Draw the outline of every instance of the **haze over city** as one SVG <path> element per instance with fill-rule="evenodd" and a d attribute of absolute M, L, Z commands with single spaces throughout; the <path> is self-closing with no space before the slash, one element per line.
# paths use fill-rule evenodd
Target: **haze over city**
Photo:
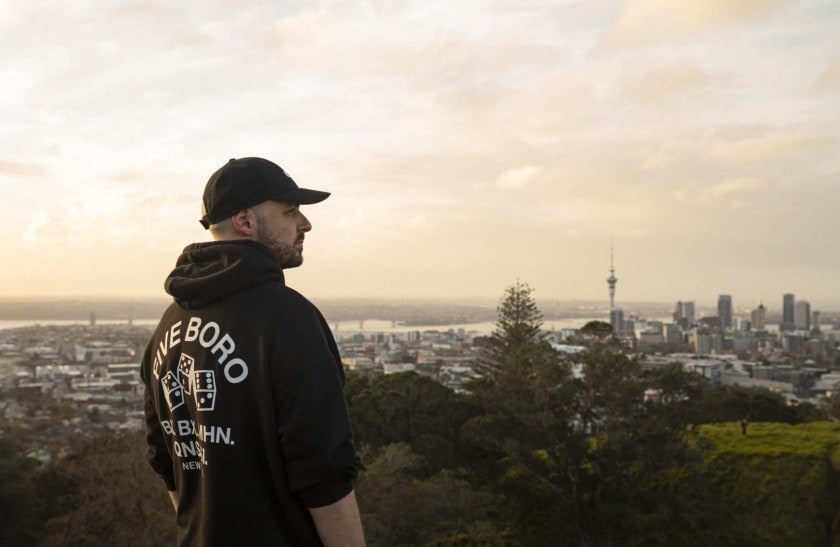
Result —
<path fill-rule="evenodd" d="M 5 267 L 0 270 L 0 297 L 97 295 L 163 297 L 162 283 L 183 245 L 210 238 L 198 223 L 201 193 L 209 175 L 230 157 L 263 156 L 278 162 L 301 186 L 331 191 L 329 200 L 303 209 L 315 228 L 306 236 L 304 267 L 287 273 L 288 283 L 310 297 L 497 297 L 518 278 L 532 285 L 540 298 L 605 300 L 612 242 L 617 279 L 616 302 L 694 300 L 713 306 L 719 293 L 732 294 L 736 307 L 752 307 L 759 299 L 777 309 L 785 292 L 819 306 L 839 303 L 840 254 L 837 249 L 840 159 L 840 4 L 829 0 L 729 0 L 525 1 L 215 2 L 85 1 L 56 5 L 0 0 L 0 113 L 0 179 Z"/>

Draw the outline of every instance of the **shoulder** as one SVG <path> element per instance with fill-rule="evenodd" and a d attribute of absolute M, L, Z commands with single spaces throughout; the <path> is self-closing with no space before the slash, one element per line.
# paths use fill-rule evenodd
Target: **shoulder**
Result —
<path fill-rule="evenodd" d="M 248 315 L 263 322 L 265 325 L 284 326 L 291 330 L 321 330 L 327 323 L 315 305 L 299 292 L 282 284 L 267 284 L 250 291 L 238 305 L 248 309 Z"/>

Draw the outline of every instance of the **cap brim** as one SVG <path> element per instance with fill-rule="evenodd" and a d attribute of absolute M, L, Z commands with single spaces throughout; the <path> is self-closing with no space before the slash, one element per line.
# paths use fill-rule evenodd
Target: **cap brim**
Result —
<path fill-rule="evenodd" d="M 275 199 L 292 203 L 305 204 L 312 204 L 321 202 L 328 198 L 331 194 L 327 192 L 302 188 L 297 188 L 274 197 Z"/>

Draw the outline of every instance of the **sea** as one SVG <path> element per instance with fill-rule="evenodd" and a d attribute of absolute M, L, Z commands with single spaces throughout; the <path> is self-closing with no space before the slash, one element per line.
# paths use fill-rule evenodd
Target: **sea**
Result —
<path fill-rule="evenodd" d="M 334 335 L 346 335 L 358 333 L 368 334 L 379 333 L 400 333 L 412 331 L 458 331 L 462 330 L 466 333 L 490 334 L 495 330 L 496 326 L 495 322 L 488 321 L 484 322 L 428 325 L 407 325 L 403 322 L 374 319 L 368 320 L 353 320 L 330 323 Z M 89 325 L 89 320 L 69 320 L 32 319 L 28 320 L 0 320 L 0 330 L 39 326 L 80 326 Z M 609 321 L 605 317 L 585 318 L 571 318 L 544 320 L 543 327 L 547 331 L 580 328 L 588 322 L 594 320 Z M 159 319 L 134 319 L 131 323 L 135 326 L 142 326 L 155 327 Z M 124 319 L 118 320 L 101 320 L 97 319 L 96 326 L 119 325 L 127 325 L 128 321 Z"/>

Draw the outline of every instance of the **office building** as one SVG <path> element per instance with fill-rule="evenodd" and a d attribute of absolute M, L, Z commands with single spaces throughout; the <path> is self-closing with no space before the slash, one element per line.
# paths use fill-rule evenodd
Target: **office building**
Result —
<path fill-rule="evenodd" d="M 783 308 L 782 321 L 780 324 L 780 331 L 790 331 L 795 329 L 795 298 L 793 294 L 788 293 L 783 295 Z"/>
<path fill-rule="evenodd" d="M 683 336 L 682 332 L 680 328 L 676 323 L 672 323 L 662 325 L 662 331 L 665 343 L 677 345 L 683 343 Z"/>
<path fill-rule="evenodd" d="M 795 303 L 794 312 L 794 324 L 795 330 L 810 330 L 811 326 L 811 311 L 809 302 L 803 300 Z"/>
<path fill-rule="evenodd" d="M 722 328 L 729 329 L 733 327 L 733 307 L 731 295 L 719 295 L 717 307 L 718 311 L 718 316 L 720 319 Z"/>
<path fill-rule="evenodd" d="M 766 309 L 760 301 L 757 308 L 751 311 L 750 320 L 752 325 L 752 329 L 761 331 L 766 329 Z"/>
<path fill-rule="evenodd" d="M 673 314 L 674 322 L 678 324 L 684 330 L 688 330 L 695 324 L 695 307 L 694 302 L 688 302 L 678 301 L 675 306 L 675 310 Z"/>
<path fill-rule="evenodd" d="M 614 308 L 610 310 L 610 323 L 613 329 L 613 334 L 618 337 L 623 336 L 624 332 L 624 319 L 623 310 L 620 308 Z"/>

